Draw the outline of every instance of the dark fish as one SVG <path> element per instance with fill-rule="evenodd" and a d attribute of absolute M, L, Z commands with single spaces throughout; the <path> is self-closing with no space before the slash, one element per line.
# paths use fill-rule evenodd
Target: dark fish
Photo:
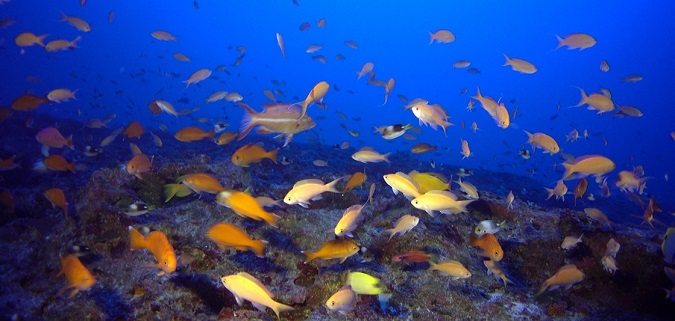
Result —
<path fill-rule="evenodd" d="M 559 116 L 556 114 L 552 116 L 551 115 L 550 120 L 554 120 Z"/>
<path fill-rule="evenodd" d="M 195 9 L 199 9 L 199 6 L 197 1 L 193 1 L 193 5 Z"/>

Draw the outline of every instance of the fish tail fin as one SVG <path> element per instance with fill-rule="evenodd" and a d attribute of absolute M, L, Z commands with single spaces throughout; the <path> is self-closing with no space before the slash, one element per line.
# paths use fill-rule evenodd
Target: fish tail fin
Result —
<path fill-rule="evenodd" d="M 336 184 L 343 178 L 341 177 L 340 177 L 336 179 L 325 185 L 328 187 L 327 192 L 339 193 L 341 192 L 336 189 Z"/>
<path fill-rule="evenodd" d="M 144 236 L 136 229 L 130 226 L 128 227 L 130 238 L 130 248 L 134 250 L 146 248 L 146 241 Z"/>
<path fill-rule="evenodd" d="M 68 162 L 67 168 L 70 172 L 75 173 L 76 173 L 75 167 L 75 163 L 74 162 L 70 162 L 69 164 Z"/>
<path fill-rule="evenodd" d="M 383 160 L 388 163 L 390 163 L 389 159 L 388 158 L 391 154 L 391 152 L 389 152 L 383 155 Z"/>
<path fill-rule="evenodd" d="M 65 145 L 71 149 L 72 150 L 74 150 L 74 147 L 72 137 L 72 133 L 66 140 Z"/>
<path fill-rule="evenodd" d="M 556 48 L 553 50 L 556 50 L 564 46 L 565 45 L 564 40 L 563 38 L 556 34 L 555 36 L 558 42 L 558 44 Z"/>
<path fill-rule="evenodd" d="M 290 306 L 278 302 L 274 302 L 276 303 L 269 307 L 272 308 L 276 315 L 277 315 L 278 319 L 280 319 L 280 312 L 292 311 L 294 308 Z"/>
<path fill-rule="evenodd" d="M 554 189 L 545 188 L 548 194 L 547 198 L 544 200 L 547 200 L 551 198 L 554 194 Z"/>
<path fill-rule="evenodd" d="M 533 137 L 535 136 L 529 132 L 525 130 L 523 130 L 528 136 L 528 141 L 525 143 L 532 143 L 533 141 Z"/>
<path fill-rule="evenodd" d="M 271 160 L 276 164 L 277 163 L 277 159 L 278 149 L 276 149 L 267 153 L 267 157 Z"/>
<path fill-rule="evenodd" d="M 264 217 L 265 222 L 277 228 L 278 228 L 278 222 L 279 216 L 276 215 L 272 213 L 268 213 L 271 214 Z"/>
<path fill-rule="evenodd" d="M 77 43 L 78 42 L 82 39 L 80 35 L 79 35 L 69 43 L 73 47 L 78 48 Z M 78 90 L 76 90 L 73 94 L 77 91 Z"/>
<path fill-rule="evenodd" d="M 435 39 L 434 33 L 433 33 L 429 31 L 428 34 L 429 32 L 430 39 L 430 43 L 428 44 L 432 44 Z"/>
<path fill-rule="evenodd" d="M 575 87 L 580 90 L 581 98 L 580 102 L 576 105 L 571 107 L 578 107 L 583 105 L 587 103 L 588 96 L 587 95 L 583 89 L 579 87 Z"/>
<path fill-rule="evenodd" d="M 549 286 L 548 282 L 544 282 L 537 293 L 536 292 L 535 297 L 539 296 L 541 294 L 546 291 Z"/>
<path fill-rule="evenodd" d="M 308 263 L 317 258 L 317 253 L 315 252 L 303 252 L 305 251 L 301 252 L 304 254 L 306 258 L 305 259 L 305 263 Z"/>
<path fill-rule="evenodd" d="M 473 233 L 471 233 L 470 236 L 470 246 L 474 247 L 477 246 L 478 241 L 477 243 L 478 237 Z"/>
<path fill-rule="evenodd" d="M 506 62 L 501 66 L 507 66 L 511 64 L 511 60 L 508 55 L 504 53 L 503 55 L 506 60 Z"/>
<path fill-rule="evenodd" d="M 42 47 L 46 47 L 45 46 L 43 42 L 43 41 L 48 35 L 49 34 L 44 34 L 39 36 L 38 35 L 36 43 Z"/>
<path fill-rule="evenodd" d="M 437 269 L 437 264 L 431 260 L 428 260 L 428 262 L 430 265 L 430 267 L 426 270 L 428 271 L 432 271 Z"/>
<path fill-rule="evenodd" d="M 572 175 L 573 171 L 572 164 L 566 163 L 562 163 L 562 164 L 565 169 L 565 171 L 563 175 L 562 180 L 564 180 Z"/>
<path fill-rule="evenodd" d="M 207 137 L 212 138 L 210 139 L 215 139 L 215 129 L 211 129 L 208 133 L 207 131 Z"/>
<path fill-rule="evenodd" d="M 250 245 L 251 249 L 255 252 L 258 257 L 264 257 L 264 252 L 267 242 L 262 240 L 256 240 Z"/>
<path fill-rule="evenodd" d="M 236 104 L 243 108 L 244 108 L 245 112 L 242 118 L 240 129 L 240 134 L 237 140 L 242 140 L 253 128 L 256 124 L 255 122 L 255 118 L 258 113 L 245 103 L 240 103 Z"/>

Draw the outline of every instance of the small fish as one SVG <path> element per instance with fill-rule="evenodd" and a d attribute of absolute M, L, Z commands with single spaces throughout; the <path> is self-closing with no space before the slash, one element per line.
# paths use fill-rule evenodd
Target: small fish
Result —
<path fill-rule="evenodd" d="M 71 134 L 67 139 L 62 135 L 58 129 L 52 127 L 42 128 L 35 137 L 37 141 L 41 144 L 46 147 L 55 148 L 61 148 L 66 146 L 74 150 L 74 146 L 72 136 Z"/>
<path fill-rule="evenodd" d="M 185 197 L 191 194 L 192 190 L 188 187 L 186 185 L 180 184 L 166 184 L 163 188 L 163 192 L 165 199 L 165 203 L 172 199 L 174 196 L 181 197 Z"/>
<path fill-rule="evenodd" d="M 606 60 L 604 59 L 603 58 L 600 64 L 600 70 L 603 72 L 608 72 L 610 70 L 610 66 Z"/>
<path fill-rule="evenodd" d="M 451 43 L 455 40 L 455 36 L 451 31 L 443 29 L 441 29 L 434 32 L 428 32 L 430 37 L 430 41 L 429 44 L 431 44 L 435 41 L 439 43 Z"/>
<path fill-rule="evenodd" d="M 470 183 L 465 181 L 461 181 L 461 177 L 454 183 L 456 183 L 460 186 L 460 190 L 463 192 L 465 197 L 469 199 L 478 199 L 479 195 L 476 187 Z"/>
<path fill-rule="evenodd" d="M 565 237 L 560 247 L 565 250 L 570 250 L 574 248 L 580 243 L 582 243 L 582 241 L 583 233 L 582 235 L 577 238 L 578 237 L 569 236 Z"/>
<path fill-rule="evenodd" d="M 178 141 L 185 142 L 191 142 L 201 140 L 207 138 L 214 139 L 215 130 L 211 129 L 210 131 L 205 131 L 198 127 L 188 126 L 183 128 L 176 132 L 174 136 Z"/>
<path fill-rule="evenodd" d="M 361 172 L 356 172 L 349 177 L 342 192 L 343 194 L 350 190 L 362 185 L 365 181 L 367 179 L 367 175 L 365 173 Z"/>
<path fill-rule="evenodd" d="M 345 41 L 344 44 L 345 44 L 351 48 L 356 49 L 358 49 L 358 44 L 357 46 L 356 42 L 352 41 Z"/>
<path fill-rule="evenodd" d="M 244 145 L 234 152 L 231 158 L 232 163 L 237 166 L 244 167 L 249 167 L 250 164 L 254 163 L 258 163 L 265 159 L 269 159 L 275 163 L 277 163 L 277 155 L 278 149 L 267 151 L 261 147 L 257 145 Z"/>
<path fill-rule="evenodd" d="M 465 279 L 471 277 L 472 274 L 470 272 L 463 264 L 457 261 L 453 260 L 446 261 L 438 263 L 434 263 L 433 261 L 429 260 L 430 268 L 427 270 L 432 271 L 437 270 L 449 276 L 454 280 L 461 279 Z"/>
<path fill-rule="evenodd" d="M 421 251 L 412 251 L 400 254 L 399 254 L 393 257 L 392 258 L 392 262 L 413 263 L 424 263 L 428 261 L 429 261 L 430 257 L 425 253 Z"/>
<path fill-rule="evenodd" d="M 615 273 L 619 268 L 615 258 L 606 256 L 605 256 L 601 258 L 601 263 L 602 265 L 604 270 L 614 275 Z"/>
<path fill-rule="evenodd" d="M 145 237 L 137 230 L 130 226 L 128 227 L 130 238 L 130 246 L 132 250 L 147 249 L 153 254 L 158 263 L 145 265 L 141 268 L 158 268 L 162 270 L 157 274 L 159 275 L 169 274 L 175 271 L 177 262 L 175 252 L 173 247 L 169 242 L 165 234 L 160 231 L 152 231 Z"/>
<path fill-rule="evenodd" d="M 394 224 L 394 228 L 390 229 L 383 230 L 383 233 L 389 234 L 388 242 L 392 238 L 397 234 L 402 235 L 406 234 L 408 232 L 418 225 L 419 221 L 419 217 L 407 214 L 398 219 Z"/>
<path fill-rule="evenodd" d="M 533 74 L 537 72 L 537 68 L 531 63 L 525 60 L 518 58 L 510 58 L 507 54 L 503 54 L 506 60 L 503 66 L 511 66 L 512 70 L 517 71 L 523 74 Z"/>
<path fill-rule="evenodd" d="M 465 68 L 470 66 L 471 62 L 467 60 L 459 60 L 453 63 L 453 68 L 456 69 L 461 68 Z"/>
<path fill-rule="evenodd" d="M 349 312 L 353 311 L 355 307 L 356 303 L 356 294 L 352 289 L 351 285 L 345 285 L 338 291 L 331 296 L 326 302 L 326 306 L 329 310 L 334 311 L 344 316 L 347 316 Z"/>
<path fill-rule="evenodd" d="M 605 224 L 611 229 L 612 227 L 612 223 L 602 211 L 596 208 L 585 208 L 584 210 L 585 214 L 592 218 Z"/>
<path fill-rule="evenodd" d="M 389 163 L 388 156 L 392 153 L 381 154 L 368 147 L 364 147 L 352 155 L 352 159 L 364 163 L 375 163 L 384 161 Z"/>
<path fill-rule="evenodd" d="M 217 179 L 210 175 L 205 173 L 194 173 L 181 176 L 175 181 L 181 183 L 197 193 L 201 193 L 204 192 L 212 194 L 218 194 L 226 189 L 220 184 Z"/>
<path fill-rule="evenodd" d="M 216 196 L 216 203 L 229 208 L 239 216 L 253 219 L 257 221 L 263 220 L 271 226 L 278 227 L 278 216 L 263 209 L 253 196 L 243 192 L 226 190 L 219 192 Z"/>
<path fill-rule="evenodd" d="M 484 220 L 479 223 L 474 230 L 475 235 L 479 237 L 480 237 L 487 233 L 494 234 L 498 232 L 502 229 L 506 228 L 506 221 L 503 221 L 500 223 L 496 221 L 492 220 Z"/>
<path fill-rule="evenodd" d="M 92 287 L 96 283 L 96 279 L 75 255 L 71 254 L 61 258 L 61 268 L 56 276 L 65 275 L 68 284 L 60 289 L 57 294 L 59 296 L 68 290 L 73 289 L 69 295 L 70 299 L 80 291 L 86 291 Z"/>
<path fill-rule="evenodd" d="M 435 151 L 439 148 L 438 147 L 437 145 L 432 146 L 426 143 L 418 143 L 410 149 L 411 153 L 415 154 L 419 154 L 426 153 L 431 151 Z"/>
<path fill-rule="evenodd" d="M 320 180 L 316 179 L 307 179 L 296 182 L 291 190 L 286 195 L 284 198 L 284 203 L 291 205 L 297 204 L 305 208 L 309 206 L 310 200 L 318 200 L 322 199 L 321 194 L 325 192 L 340 193 L 335 187 L 336 185 L 342 178 L 341 177 L 334 180 L 329 183 L 325 184 Z"/>
<path fill-rule="evenodd" d="M 206 236 L 217 244 L 218 247 L 222 250 L 229 246 L 241 251 L 251 250 L 259 257 L 264 257 L 264 251 L 267 241 L 251 239 L 244 231 L 233 225 L 228 223 L 217 223 L 206 232 Z"/>
<path fill-rule="evenodd" d="M 485 266 L 488 270 L 488 275 L 492 274 L 500 278 L 503 282 L 505 287 L 506 287 L 508 282 L 513 284 L 514 282 L 507 278 L 503 270 L 499 264 L 498 262 L 490 260 L 484 260 L 483 262 Z"/>
<path fill-rule="evenodd" d="M 421 196 L 420 189 L 420 185 L 408 175 L 402 172 L 395 172 L 397 173 L 383 175 L 384 181 L 392 188 L 392 192 L 396 195 L 400 192 L 408 199 L 416 198 Z"/>
<path fill-rule="evenodd" d="M 85 146 L 83 150 L 83 152 L 86 156 L 90 157 L 94 157 L 102 153 L 103 152 L 102 149 L 99 149 L 92 146 Z"/>
<path fill-rule="evenodd" d="M 554 49 L 558 49 L 564 46 L 567 46 L 569 50 L 577 49 L 581 50 L 586 49 L 592 47 L 597 43 L 596 39 L 591 36 L 587 34 L 581 33 L 572 33 L 574 34 L 569 34 L 563 38 L 557 35 L 556 36 L 558 42 L 558 46 Z"/>
<path fill-rule="evenodd" d="M 458 200 L 456 195 L 448 191 L 432 190 L 412 200 L 411 203 L 415 208 L 426 211 L 432 218 L 435 211 L 439 211 L 443 214 L 448 214 L 446 215 L 467 212 L 466 206 L 477 199 L 465 200 Z"/>
<path fill-rule="evenodd" d="M 208 69 L 201 69 L 196 71 L 187 79 L 182 82 L 186 84 L 186 88 L 188 88 L 190 84 L 195 84 L 200 82 L 210 77 L 212 73 L 212 71 Z"/>
<path fill-rule="evenodd" d="M 62 12 L 60 12 L 62 16 L 62 18 L 58 21 L 67 22 L 80 31 L 85 32 L 89 32 L 91 31 L 91 27 L 88 22 L 78 17 L 74 16 L 68 16 Z"/>
<path fill-rule="evenodd" d="M 494 261 L 500 261 L 503 257 L 504 253 L 496 237 L 493 234 L 487 233 L 479 237 L 473 234 L 470 235 L 470 245 L 473 247 L 479 247 L 482 251 L 480 255 L 488 258 Z"/>
<path fill-rule="evenodd" d="M 563 175 L 562 179 L 566 180 L 583 177 L 591 175 L 598 177 L 614 170 L 616 166 L 615 163 L 608 158 L 601 155 L 585 155 L 576 158 L 571 161 L 567 161 L 562 164 L 565 168 L 565 172 Z"/>
<path fill-rule="evenodd" d="M 337 240 L 332 240 L 325 243 L 315 252 L 307 252 L 303 251 L 302 253 L 306 256 L 305 263 L 308 263 L 315 259 L 329 260 L 332 259 L 341 259 L 339 263 L 342 263 L 349 257 L 355 254 L 360 250 L 358 246 L 352 240 L 348 239 L 335 239 Z"/>
<path fill-rule="evenodd" d="M 386 288 L 380 279 L 371 275 L 361 272 L 350 272 L 347 276 L 346 284 L 350 286 L 354 292 L 354 293 L 364 295 L 380 295 Z"/>
<path fill-rule="evenodd" d="M 643 76 L 638 74 L 632 74 L 622 78 L 622 82 L 629 82 L 634 83 L 643 80 Z"/>
<path fill-rule="evenodd" d="M 244 300 L 250 301 L 255 308 L 264 313 L 265 311 L 265 306 L 271 308 L 280 320 L 279 313 L 293 310 L 293 308 L 287 305 L 274 301 L 272 292 L 257 279 L 245 272 L 240 272 L 238 273 L 222 277 L 221 281 L 226 288 L 234 295 L 237 300 L 237 303 L 242 307 Z"/>
<path fill-rule="evenodd" d="M 568 189 L 563 180 L 559 180 L 556 185 L 553 189 L 545 188 L 548 193 L 548 197 L 545 199 L 547 200 L 551 198 L 551 197 L 555 195 L 556 196 L 556 200 L 561 199 L 564 201 L 564 195 L 567 193 Z"/>
<path fill-rule="evenodd" d="M 462 159 L 468 158 L 468 157 L 472 156 L 471 150 L 470 149 L 469 144 L 467 140 L 461 139 L 461 149 L 460 154 L 463 156 Z"/>
<path fill-rule="evenodd" d="M 528 140 L 525 142 L 532 145 L 533 150 L 539 148 L 544 150 L 544 153 L 548 153 L 552 155 L 557 153 L 561 150 L 558 144 L 551 136 L 543 133 L 535 133 L 533 134 L 527 131 L 523 131 L 528 135 Z"/>
<path fill-rule="evenodd" d="M 327 167 L 328 165 L 327 161 L 322 160 L 318 159 L 313 161 L 313 165 L 317 166 L 318 167 Z"/>
<path fill-rule="evenodd" d="M 585 277 L 584 273 L 577 268 L 574 264 L 570 264 L 562 267 L 551 277 L 544 282 L 535 296 L 537 296 L 541 294 L 547 290 L 551 291 L 563 286 L 565 286 L 567 290 L 577 283 L 582 281 Z"/>
<path fill-rule="evenodd" d="M 359 223 L 362 219 L 361 213 L 363 209 L 364 205 L 357 204 L 350 207 L 345 210 L 342 217 L 336 225 L 334 231 L 336 236 L 340 237 L 344 236 L 353 237 L 352 232 L 354 230 L 357 228 Z"/>
<path fill-rule="evenodd" d="M 581 178 L 575 186 L 574 189 L 574 201 L 576 206 L 576 199 L 578 198 L 582 198 L 587 189 L 588 185 L 588 180 L 585 178 Z"/>
<path fill-rule="evenodd" d="M 56 188 L 51 188 L 44 192 L 45 197 L 48 199 L 54 208 L 58 207 L 63 210 L 66 218 L 69 218 L 68 211 L 68 204 L 64 193 L 62 189 Z"/>
<path fill-rule="evenodd" d="M 154 210 L 155 206 L 151 205 L 148 205 L 142 202 L 133 202 L 135 203 L 130 204 L 123 213 L 126 215 L 131 216 L 139 216 L 147 213 L 150 211 Z"/>
<path fill-rule="evenodd" d="M 509 209 L 513 209 L 513 203 L 515 199 L 514 195 L 512 191 L 510 191 L 506 198 L 507 204 L 507 210 Z"/>
<path fill-rule="evenodd" d="M 322 28 L 324 28 L 326 24 L 326 19 L 324 18 L 322 18 L 316 23 L 317 27 Z"/>
<path fill-rule="evenodd" d="M 122 133 L 125 138 L 135 138 L 139 139 L 143 134 L 145 132 L 145 128 L 140 122 L 136 121 L 131 121 L 127 126 Z"/>

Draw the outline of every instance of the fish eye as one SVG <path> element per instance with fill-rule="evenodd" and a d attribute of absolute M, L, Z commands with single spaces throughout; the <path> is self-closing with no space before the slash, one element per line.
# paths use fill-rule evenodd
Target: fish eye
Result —
<path fill-rule="evenodd" d="M 333 306 L 335 306 L 335 301 L 331 301 L 330 305 Z"/>

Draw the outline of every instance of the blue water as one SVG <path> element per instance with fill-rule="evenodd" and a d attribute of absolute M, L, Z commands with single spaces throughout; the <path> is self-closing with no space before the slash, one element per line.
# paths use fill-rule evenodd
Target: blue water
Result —
<path fill-rule="evenodd" d="M 309 135 L 328 145 L 349 141 L 353 147 L 371 146 L 381 152 L 404 152 L 419 141 L 439 146 L 439 152 L 422 155 L 424 159 L 476 169 L 498 170 L 533 176 L 550 188 L 561 175 L 561 155 L 550 156 L 537 150 L 528 161 L 517 155 L 528 137 L 522 131 L 545 132 L 556 139 L 564 152 L 574 155 L 604 154 L 618 164 L 610 179 L 619 171 L 641 164 L 650 180 L 646 191 L 666 205 L 674 187 L 663 175 L 675 175 L 670 164 L 675 154 L 670 132 L 675 130 L 668 102 L 673 83 L 675 48 L 669 40 L 675 38 L 675 22 L 668 16 L 674 5 L 665 1 L 640 2 L 636 1 L 568 1 L 542 4 L 538 1 L 503 2 L 413 1 L 301 1 L 298 7 L 287 1 L 198 1 L 198 10 L 191 1 L 151 1 L 135 2 L 91 1 L 81 8 L 78 1 L 14 1 L 1 5 L 0 18 L 15 18 L 17 23 L 0 31 L 1 45 L 0 104 L 8 106 L 15 97 L 28 91 L 42 96 L 55 88 L 79 89 L 76 101 L 42 106 L 33 112 L 84 121 L 111 113 L 118 114 L 109 127 L 120 127 L 136 119 L 155 132 L 161 122 L 169 126 L 169 134 L 187 125 L 211 126 L 194 121 L 201 117 L 229 122 L 231 129 L 238 127 L 243 110 L 230 102 L 202 103 L 216 90 L 236 91 L 244 95 L 244 102 L 261 111 L 265 89 L 280 89 L 287 95 L 286 102 L 301 101 L 316 82 L 324 80 L 341 89 L 331 88 L 324 100 L 327 111 L 311 106 L 308 112 L 318 122 L 316 128 L 293 139 L 304 142 Z M 386 141 L 372 132 L 372 126 L 419 122 L 396 95 L 405 95 L 409 100 L 420 97 L 444 106 L 453 124 L 446 136 L 425 126 L 417 141 Z M 576 85 L 591 93 L 608 87 L 616 104 L 634 106 L 645 112 L 642 118 L 614 118 L 581 108 L 565 108 L 577 104 L 580 97 Z M 478 85 L 485 95 L 502 99 L 511 114 L 516 107 L 519 113 L 507 130 L 498 128 L 488 114 L 477 105 L 473 113 L 465 108 Z M 37 46 L 29 47 L 22 56 L 12 39 L 24 31 L 49 35 L 48 40 L 82 38 L 75 50 L 49 53 Z M 555 35 L 584 32 L 598 39 L 597 45 L 585 51 L 558 49 Z M 368 61 L 374 62 L 377 80 L 397 79 L 387 105 L 378 107 L 383 102 L 384 88 L 368 85 L 365 77 L 357 81 L 356 73 Z M 167 114 L 152 116 L 146 106 L 153 99 L 167 99 L 179 110 L 199 106 L 201 110 L 179 119 Z M 523 75 L 503 66 L 503 53 L 533 62 L 540 70 L 532 75 Z M 186 89 L 181 81 L 200 68 L 214 69 L 219 65 L 226 65 L 226 71 L 214 71 L 213 77 Z M 60 19 L 59 10 L 86 20 L 93 26 L 90 33 L 80 32 Z M 457 36 L 451 44 L 429 44 L 428 30 L 449 29 Z M 565 136 L 573 129 L 589 129 L 590 139 L 565 144 Z M 149 36 L 153 30 L 166 30 L 178 38 L 177 43 L 159 41 Z M 464 69 L 453 69 L 452 62 L 466 58 L 481 74 L 470 74 Z M 461 160 L 460 138 L 468 140 L 474 156 Z M 277 32 L 284 36 L 287 55 L 284 60 L 274 37 Z M 623 77 L 637 72 L 645 79 L 636 83 L 620 82 Z M 233 65 L 239 55 L 235 47 L 246 46 L 246 54 L 238 68 Z M 303 52 L 308 44 L 322 44 L 325 48 L 313 54 Z M 180 51 L 192 59 L 190 63 L 175 60 L 171 55 Z M 598 69 L 602 58 L 608 61 L 612 69 L 605 74 Z M 354 50 L 343 43 L 347 40 L 355 41 L 360 48 Z M 311 59 L 314 55 L 324 55 L 327 65 Z M 480 129 L 476 135 L 468 127 L 475 120 Z M 321 30 L 315 23 L 325 17 L 327 26 Z M 303 21 L 313 25 L 306 31 L 298 30 Z M 340 124 L 361 134 L 353 138 Z M 256 142 L 255 133 L 245 139 L 245 143 Z M 28 76 L 40 78 L 39 83 L 25 81 Z M 112 23 L 107 22 L 110 10 L 116 15 Z M 274 86 L 270 80 L 284 81 L 284 86 Z M 597 186 L 592 182 L 588 192 L 597 193 Z M 335 112 L 344 113 L 350 119 L 342 120 Z M 612 197 L 624 197 L 614 188 Z M 334 59 L 339 52 L 346 60 Z"/>

